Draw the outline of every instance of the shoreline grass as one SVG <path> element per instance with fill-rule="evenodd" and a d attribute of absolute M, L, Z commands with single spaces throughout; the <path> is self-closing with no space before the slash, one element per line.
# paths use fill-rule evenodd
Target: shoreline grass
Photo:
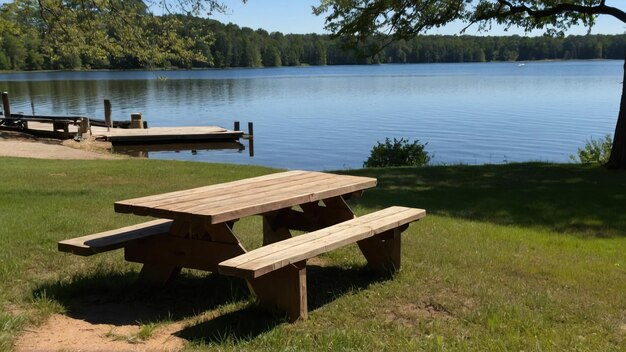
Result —
<path fill-rule="evenodd" d="M 393 204 L 426 208 L 429 216 L 410 227 L 403 237 L 402 270 L 392 279 L 380 278 L 363 269 L 364 260 L 354 246 L 331 252 L 308 266 L 310 319 L 287 325 L 254 309 L 243 281 L 186 269 L 174 285 L 155 291 L 133 284 L 140 266 L 125 262 L 120 251 L 85 258 L 56 252 L 56 241 L 145 221 L 142 217 L 113 213 L 113 201 L 244 178 L 280 171 L 261 167 L 151 160 L 73 161 L 0 158 L 0 237 L 4 243 L 0 247 L 0 299 L 3 307 L 0 317 L 0 350 L 10 350 L 19 333 L 44 321 L 49 314 L 60 313 L 87 320 L 99 318 L 85 313 L 87 307 L 110 305 L 120 307 L 120 319 L 148 322 L 155 326 L 169 322 L 183 322 L 185 327 L 176 334 L 188 341 L 187 349 L 252 350 L 427 350 L 624 351 L 626 341 L 626 174 L 584 165 L 533 163 L 497 165 L 349 170 L 341 173 L 378 177 L 379 185 L 350 204 L 358 215 Z M 260 219 L 253 217 L 240 220 L 235 227 L 247 249 L 260 246 Z"/>

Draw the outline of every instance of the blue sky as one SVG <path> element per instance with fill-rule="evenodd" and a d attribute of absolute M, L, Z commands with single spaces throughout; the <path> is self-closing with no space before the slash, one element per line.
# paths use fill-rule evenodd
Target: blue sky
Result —
<path fill-rule="evenodd" d="M 239 0 L 224 0 L 229 8 L 227 15 L 215 14 L 210 17 L 225 23 L 231 22 L 242 27 L 263 28 L 269 32 L 278 31 L 285 33 L 324 33 L 324 16 L 318 17 L 312 14 L 311 7 L 318 4 L 320 0 L 249 0 L 245 5 Z M 593 28 L 592 33 L 599 34 L 616 34 L 626 32 L 626 25 L 610 16 L 600 16 L 597 25 Z M 467 30 L 465 34 L 494 35 L 502 35 L 523 34 L 523 31 L 512 28 L 506 33 L 502 28 L 494 28 L 487 33 L 478 33 L 474 27 Z M 463 28 L 463 24 L 453 23 L 431 34 L 457 34 Z M 626 0 L 608 0 L 607 4 L 626 11 Z M 569 29 L 568 34 L 586 34 L 587 29 L 583 27 Z M 540 35 L 544 32 L 536 32 L 531 35 Z"/>

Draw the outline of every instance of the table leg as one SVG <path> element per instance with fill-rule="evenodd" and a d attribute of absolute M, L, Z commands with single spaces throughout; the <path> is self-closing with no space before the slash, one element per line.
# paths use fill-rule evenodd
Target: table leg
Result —
<path fill-rule="evenodd" d="M 371 237 L 357 242 L 358 246 L 368 263 L 367 266 L 371 269 L 380 274 L 388 274 L 396 272 L 400 269 L 401 261 L 401 232 L 405 230 L 408 225 L 402 227 L 387 231 L 376 236 Z"/>
<path fill-rule="evenodd" d="M 283 312 L 287 312 L 289 320 L 293 322 L 300 318 L 307 319 L 307 313 L 306 267 L 306 261 L 302 261 L 277 270 L 257 278 L 249 281 L 249 284 L 254 292 L 260 306 L 269 309 L 277 308 Z"/>
<path fill-rule="evenodd" d="M 147 263 L 142 266 L 138 281 L 146 284 L 153 285 L 164 285 L 176 278 L 180 272 L 181 268 L 166 264 L 152 263 Z"/>
<path fill-rule="evenodd" d="M 353 212 L 349 206 L 341 196 L 326 199 L 322 200 L 326 207 L 327 218 L 328 217 L 326 226 L 331 226 L 335 224 L 355 218 L 355 216 Z"/>
<path fill-rule="evenodd" d="M 288 227 L 284 221 L 284 217 L 282 215 L 281 212 L 271 213 L 263 215 L 263 246 L 273 243 L 287 239 L 292 237 L 291 233 Z"/>

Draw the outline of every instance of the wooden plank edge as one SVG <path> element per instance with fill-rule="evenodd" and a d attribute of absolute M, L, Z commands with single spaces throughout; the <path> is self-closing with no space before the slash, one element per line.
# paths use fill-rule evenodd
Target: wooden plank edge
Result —
<path fill-rule="evenodd" d="M 320 241 L 325 241 L 325 239 L 334 236 L 335 233 L 360 227 L 368 230 L 372 229 L 372 223 L 375 223 L 391 215 L 403 214 L 408 212 L 411 215 L 403 221 L 406 223 L 418 220 L 425 215 L 425 211 L 422 209 L 399 207 L 391 207 L 373 212 L 360 217 L 349 220 L 303 235 L 299 236 L 267 246 L 258 248 L 244 256 L 230 259 L 225 265 L 239 267 L 252 261 L 257 261 L 264 257 L 270 255 L 274 256 L 279 252 L 292 250 L 295 247 L 306 245 Z M 386 226 L 391 228 L 401 226 L 400 222 L 388 222 Z M 378 230 L 384 231 L 384 228 Z"/>
<path fill-rule="evenodd" d="M 230 266 L 224 263 L 236 258 L 233 258 L 218 264 L 218 272 L 221 274 L 239 277 L 251 280 L 269 273 L 299 261 L 306 260 L 321 254 L 355 243 L 360 240 L 378 235 L 388 230 L 385 226 L 381 229 L 371 229 L 360 236 L 355 236 L 355 240 L 341 245 L 339 247 L 321 251 L 312 255 L 305 253 L 305 255 L 296 257 L 286 261 L 283 261 L 254 270 L 248 269 L 243 269 L 237 266 Z M 394 228 L 403 226 L 422 219 L 426 216 L 426 210 L 417 208 L 397 207 L 391 207 L 383 210 L 389 210 L 392 208 L 405 211 L 413 211 L 413 214 L 405 220 L 393 224 Z M 344 224 L 354 220 L 350 220 L 336 225 Z M 253 252 L 254 250 L 241 255 L 240 257 Z"/>
<path fill-rule="evenodd" d="M 88 256 L 124 247 L 126 242 L 138 239 L 157 235 L 167 233 L 171 226 L 172 220 L 159 219 L 144 223 L 145 227 L 137 227 L 143 224 L 132 225 L 117 229 L 80 237 L 63 240 L 57 243 L 57 248 L 59 252 L 65 252 L 82 256 Z M 100 239 L 97 235 L 102 235 L 102 238 L 109 237 L 127 237 L 135 231 L 135 238 L 124 240 L 110 244 L 100 246 L 87 244 L 90 242 L 96 242 Z M 113 232 L 119 232 L 117 234 Z"/>

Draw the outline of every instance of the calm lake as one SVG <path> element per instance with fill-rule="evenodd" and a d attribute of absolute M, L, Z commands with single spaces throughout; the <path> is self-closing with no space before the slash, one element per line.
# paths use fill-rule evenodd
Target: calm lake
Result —
<path fill-rule="evenodd" d="M 291 169 L 328 170 L 360 167 L 374 145 L 388 137 L 415 139 L 425 142 L 435 164 L 465 163 L 474 164 L 531 161 L 568 162 L 570 156 L 591 137 L 598 138 L 614 131 L 621 91 L 622 61 L 574 61 L 568 62 L 385 65 L 177 71 L 83 72 L 49 72 L 0 74 L 0 90 L 10 92 L 13 112 L 35 113 L 82 115 L 103 119 L 103 99 L 112 100 L 114 120 L 129 120 L 131 112 L 141 112 L 151 126 L 182 126 L 217 125 L 232 129 L 234 119 L 241 121 L 243 130 L 249 120 L 254 122 L 255 156 L 251 159 L 246 151 L 227 150 L 219 151 L 204 150 L 172 152 L 149 152 L 150 158 L 225 162 L 263 165 Z"/>

